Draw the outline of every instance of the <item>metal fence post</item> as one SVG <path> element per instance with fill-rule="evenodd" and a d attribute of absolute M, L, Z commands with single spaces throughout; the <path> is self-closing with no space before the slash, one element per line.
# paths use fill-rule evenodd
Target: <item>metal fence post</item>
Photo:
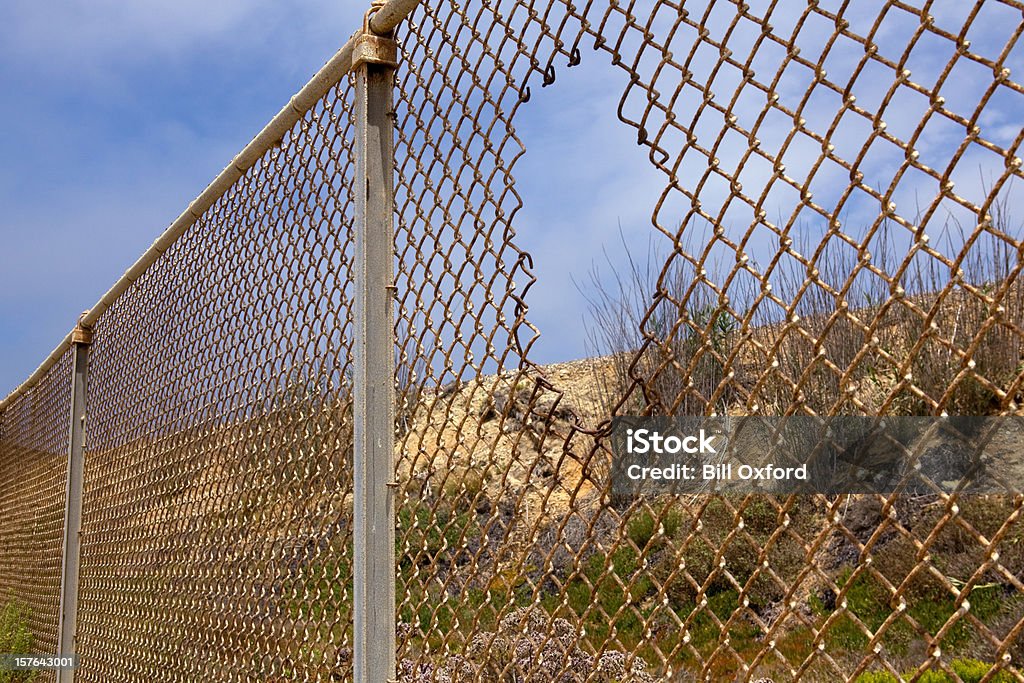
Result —
<path fill-rule="evenodd" d="M 394 258 L 393 121 L 392 103 L 397 47 L 391 36 L 378 36 L 369 29 L 369 14 L 352 54 L 356 78 L 356 252 L 354 418 L 354 678 L 355 682 L 382 683 L 396 678 L 395 569 L 394 446 L 394 361 L 393 262 Z"/>
<path fill-rule="evenodd" d="M 84 460 L 84 424 L 85 420 L 88 353 L 92 338 L 91 330 L 79 323 L 72 333 L 73 360 L 70 435 L 70 444 L 66 479 L 64 531 L 62 546 L 62 562 L 57 652 L 60 657 L 70 657 L 76 654 L 75 640 L 78 598 L 80 541 Z M 75 672 L 71 669 L 57 669 L 57 683 L 72 683 Z"/>

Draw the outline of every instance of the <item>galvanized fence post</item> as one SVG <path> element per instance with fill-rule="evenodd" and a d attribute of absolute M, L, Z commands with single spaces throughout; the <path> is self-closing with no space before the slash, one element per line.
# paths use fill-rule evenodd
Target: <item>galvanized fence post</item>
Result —
<path fill-rule="evenodd" d="M 356 250 L 354 418 L 354 680 L 363 683 L 382 683 L 396 678 L 395 569 L 394 442 L 394 340 L 393 283 L 394 238 L 393 119 L 392 99 L 398 48 L 390 35 L 380 36 L 371 31 L 369 14 L 352 53 L 356 84 Z"/>
<path fill-rule="evenodd" d="M 86 415 L 86 399 L 88 355 L 92 337 L 91 331 L 79 322 L 71 336 L 73 353 L 70 437 L 66 479 L 64 531 L 62 546 L 62 561 L 57 650 L 59 657 L 70 657 L 76 654 L 75 640 L 78 600 L 80 541 L 84 460 L 84 431 Z M 57 670 L 57 683 L 72 683 L 75 671 L 61 668 Z"/>

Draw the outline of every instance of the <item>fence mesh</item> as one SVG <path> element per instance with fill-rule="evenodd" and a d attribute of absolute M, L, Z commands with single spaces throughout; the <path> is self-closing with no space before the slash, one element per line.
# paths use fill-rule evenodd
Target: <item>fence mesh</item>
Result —
<path fill-rule="evenodd" d="M 918 674 L 933 668 L 966 680 L 972 656 L 1018 679 L 1021 569 L 1015 553 L 1021 497 L 748 496 L 622 500 L 609 494 L 607 420 L 614 415 L 1020 414 L 1022 373 L 1021 233 L 1011 188 L 1020 175 L 1020 126 L 1000 129 L 985 109 L 1021 100 L 1009 68 L 1020 61 L 1021 4 L 986 2 L 951 10 L 926 3 L 658 2 L 496 2 L 425 4 L 403 28 L 405 59 L 399 72 L 398 193 L 402 370 L 412 379 L 398 468 L 403 485 L 399 516 L 400 669 L 404 680 L 749 680 L 852 680 L 866 671 Z M 632 293 L 597 287 L 594 337 L 609 356 L 547 369 L 529 362 L 537 331 L 525 318 L 532 264 L 512 232 L 521 202 L 511 171 L 525 149 L 513 126 L 542 86 L 556 87 L 585 59 L 604 62 L 608 87 L 622 89 L 617 114 L 662 178 L 663 190 L 651 213 L 657 261 L 624 274 Z"/>
<path fill-rule="evenodd" d="M 0 597 L 3 601 L 4 642 L 10 647 L 15 639 L 28 646 L 13 627 L 21 624 L 28 628 L 34 652 L 55 652 L 57 638 L 65 500 L 66 466 L 69 443 L 71 409 L 69 388 L 72 375 L 72 356 L 70 352 L 65 354 L 32 389 L 16 398 L 0 415 L 0 569 Z"/>
<path fill-rule="evenodd" d="M 1024 247 L 1013 185 L 1021 179 L 1019 107 L 1023 4 L 1007 0 L 939 5 L 931 2 L 595 2 L 478 0 L 421 4 L 398 30 L 402 53 L 396 87 L 397 654 L 400 681 L 854 680 L 866 673 L 946 675 L 946 680 L 1024 680 L 1024 550 L 1020 495 L 720 495 L 632 498 L 611 495 L 608 425 L 614 415 L 1024 415 L 1024 291 L 1019 280 Z M 76 680 L 344 680 L 351 677 L 351 509 L 353 229 L 353 92 L 345 78 L 173 245 L 100 319 L 91 351 Z M 558 88 L 584 60 L 607 66 L 607 86 L 621 91 L 616 115 L 664 183 L 650 214 L 654 261 L 623 275 L 623 291 L 593 283 L 595 357 L 548 368 L 533 362 L 539 330 L 527 318 L 531 297 L 548 295 L 514 229 L 522 201 L 512 171 L 526 150 L 514 127 L 542 87 Z M 59 364 L 44 382 L 3 412 L 1 589 L 26 595 L 41 644 L 52 645 L 64 474 L 58 454 L 66 452 L 68 367 Z M 20 465 L 27 458 L 46 457 L 45 473 Z M 1011 451 L 1007 479 L 1024 474 Z M 45 556 L 48 570 L 24 569 Z"/>
<path fill-rule="evenodd" d="M 99 320 L 90 353 L 89 428 L 86 458 L 78 645 L 82 663 L 77 680 L 318 680 L 350 677 L 351 419 L 350 368 L 352 220 L 352 133 L 350 88 L 346 80 L 331 91 L 245 175 Z"/>

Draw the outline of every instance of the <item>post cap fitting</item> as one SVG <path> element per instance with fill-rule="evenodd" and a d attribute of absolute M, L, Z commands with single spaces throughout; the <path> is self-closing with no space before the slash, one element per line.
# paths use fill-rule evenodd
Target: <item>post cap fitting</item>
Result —
<path fill-rule="evenodd" d="M 380 9 L 381 4 L 374 4 L 364 16 L 362 31 L 357 35 L 353 50 L 352 59 L 353 69 L 363 64 L 375 64 L 393 67 L 397 67 L 398 55 L 397 43 L 390 33 L 386 35 L 379 35 L 372 30 L 370 24 L 373 14 Z"/>
<path fill-rule="evenodd" d="M 92 343 L 93 339 L 93 327 L 84 325 L 84 320 L 90 311 L 84 311 L 80 316 L 76 325 L 71 334 L 71 343 L 75 345 L 88 345 Z"/>

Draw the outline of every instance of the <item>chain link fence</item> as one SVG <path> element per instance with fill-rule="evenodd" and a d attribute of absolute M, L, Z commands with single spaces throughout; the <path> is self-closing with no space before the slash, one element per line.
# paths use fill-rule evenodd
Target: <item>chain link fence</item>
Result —
<path fill-rule="evenodd" d="M 1014 185 L 1021 180 L 1021 2 L 986 0 L 954 6 L 928 2 L 476 2 L 418 4 L 396 31 L 401 50 L 394 89 L 395 321 L 395 610 L 398 681 L 747 681 L 1024 680 L 1024 537 L 1021 494 L 614 496 L 610 481 L 609 421 L 615 415 L 1024 415 L 1024 242 Z M 221 192 L 97 318 L 90 346 L 75 681 L 141 680 L 317 681 L 353 679 L 353 461 L 356 328 L 357 137 L 355 81 L 346 68 Z M 617 115 L 664 182 L 650 216 L 654 260 L 624 275 L 622 289 L 592 282 L 594 358 L 548 367 L 533 362 L 539 331 L 527 317 L 531 297 L 549 296 L 514 228 L 522 200 L 512 173 L 526 149 L 514 126 L 543 87 L 557 88 L 584 61 L 605 65 L 608 88 L 621 90 Z M 56 652 L 71 368 L 68 352 L 29 388 L 4 403 L 0 415 L 0 592 L 25 604 L 37 651 Z M 1020 476 L 1020 452 L 1010 450 L 1007 480 Z"/>
<path fill-rule="evenodd" d="M 78 644 L 85 662 L 77 680 L 162 679 L 171 670 L 182 680 L 293 680 L 327 665 L 350 640 L 348 557 L 351 543 L 351 397 L 346 375 L 350 370 L 352 173 L 349 86 L 337 85 L 179 239 L 98 322 L 91 350 Z"/>
<path fill-rule="evenodd" d="M 0 415 L 0 442 L 2 446 L 0 466 L 0 594 L 4 632 L 0 637 L 7 646 L 15 644 L 18 636 L 15 626 L 20 624 L 33 635 L 39 651 L 56 652 L 65 502 L 66 459 L 69 447 L 70 411 L 71 353 L 65 353 L 45 376 L 29 391 L 15 398 Z"/>

